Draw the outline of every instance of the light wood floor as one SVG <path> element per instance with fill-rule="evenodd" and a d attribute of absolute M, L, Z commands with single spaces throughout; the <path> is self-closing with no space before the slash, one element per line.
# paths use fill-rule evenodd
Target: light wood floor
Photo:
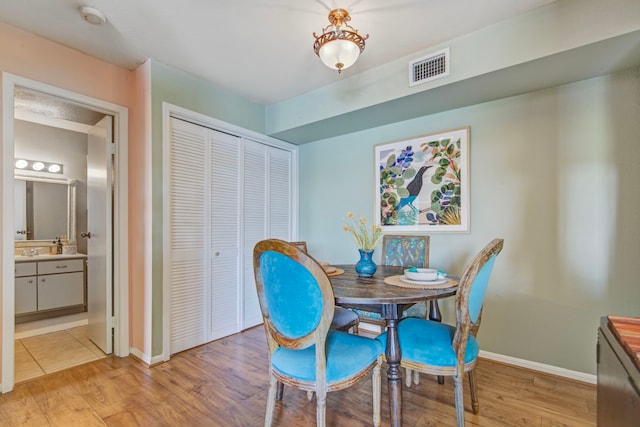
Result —
<path fill-rule="evenodd" d="M 266 343 L 263 330 L 261 326 L 176 355 L 168 362 L 150 368 L 133 358 L 109 357 L 17 385 L 13 392 L 0 396 L 0 426 L 184 426 L 262 426 L 268 386 Z M 481 359 L 476 369 L 480 403 L 480 415 L 471 414 L 468 387 L 465 393 L 467 426 L 596 426 L 596 387 Z M 403 390 L 405 426 L 455 426 L 453 386 L 449 378 L 440 386 L 435 379 L 422 375 L 419 386 Z M 371 380 L 367 379 L 346 390 L 329 393 L 327 401 L 327 426 L 371 426 Z M 309 402 L 304 392 L 286 387 L 283 401 L 276 403 L 275 426 L 315 426 L 315 401 Z M 381 423 L 389 425 L 386 382 L 383 375 Z"/>

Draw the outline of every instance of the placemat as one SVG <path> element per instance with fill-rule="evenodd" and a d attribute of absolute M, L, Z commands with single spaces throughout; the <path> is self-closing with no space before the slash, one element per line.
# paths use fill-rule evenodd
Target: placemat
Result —
<path fill-rule="evenodd" d="M 344 273 L 344 270 L 342 269 L 336 268 L 336 271 L 335 271 L 331 273 L 327 273 L 327 276 L 331 277 L 332 276 L 336 276 L 340 275 Z"/>
<path fill-rule="evenodd" d="M 400 280 L 403 275 L 399 275 L 395 276 L 391 276 L 384 279 L 384 282 L 391 285 L 409 288 L 422 289 L 441 289 L 453 287 L 457 286 L 457 283 L 451 279 L 447 278 L 447 282 L 435 285 L 431 285 L 427 283 L 423 284 L 414 284 L 406 283 Z"/>

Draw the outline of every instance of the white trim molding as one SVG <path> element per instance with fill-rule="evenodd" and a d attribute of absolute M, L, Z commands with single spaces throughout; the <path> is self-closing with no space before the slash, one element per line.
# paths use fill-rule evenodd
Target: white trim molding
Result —
<path fill-rule="evenodd" d="M 114 333 L 114 355 L 122 357 L 129 355 L 129 323 L 128 218 L 128 108 L 67 90 L 5 72 L 1 72 L 2 92 L 2 122 L 1 163 L 0 186 L 2 193 L 3 208 L 0 215 L 2 241 L 0 250 L 2 266 L 2 283 L 0 290 L 2 297 L 2 385 L 0 392 L 5 393 L 11 391 L 14 386 L 14 341 L 15 329 L 14 306 L 14 286 L 13 195 L 14 170 L 13 166 L 14 148 L 14 100 L 15 86 L 20 86 L 61 98 L 114 117 L 114 134 L 116 157 L 116 178 L 114 191 L 117 205 L 114 214 L 114 238 L 113 242 L 114 262 L 114 289 L 113 296 L 116 325 Z"/>
<path fill-rule="evenodd" d="M 513 357 L 480 350 L 479 357 L 494 361 L 525 368 L 569 379 L 591 384 L 597 384 L 597 376 L 593 374 L 589 374 L 577 371 L 575 371 L 550 365 Z"/>

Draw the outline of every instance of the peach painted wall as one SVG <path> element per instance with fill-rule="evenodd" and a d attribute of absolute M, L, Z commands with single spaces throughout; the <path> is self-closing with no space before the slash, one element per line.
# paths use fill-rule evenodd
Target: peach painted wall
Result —
<path fill-rule="evenodd" d="M 9 73 L 129 108 L 130 116 L 137 117 L 133 103 L 134 84 L 138 81 L 134 72 L 102 61 L 0 22 L 0 71 Z M 138 137 L 145 132 L 132 119 L 129 119 L 129 148 L 133 153 L 132 160 L 136 161 L 140 160 L 140 155 L 132 146 L 145 138 Z M 140 224 L 135 221 L 128 226 L 134 241 L 145 233 L 135 228 Z M 130 254 L 130 266 L 142 264 L 144 260 L 135 258 L 141 254 L 134 247 Z M 143 274 L 136 270 L 132 288 L 142 287 L 144 281 Z M 132 183 L 139 184 L 137 171 L 134 180 L 129 181 L 129 195 L 136 195 L 140 196 L 141 192 L 131 188 Z M 143 324 L 131 322 L 134 330 L 130 331 L 132 337 L 140 338 L 142 334 L 136 330 Z M 134 289 L 130 291 L 132 298 L 131 308 L 134 302 L 138 302 L 138 292 Z M 144 72 L 139 78 L 144 81 Z M 134 311 L 130 309 L 130 318 Z M 137 311 L 143 310 L 141 306 Z"/>

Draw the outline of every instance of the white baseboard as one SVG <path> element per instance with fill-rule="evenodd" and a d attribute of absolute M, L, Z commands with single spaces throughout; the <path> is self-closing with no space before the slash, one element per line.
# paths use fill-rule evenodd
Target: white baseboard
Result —
<path fill-rule="evenodd" d="M 145 353 L 138 349 L 134 347 L 130 347 L 130 351 L 129 349 L 130 354 L 134 356 L 140 360 L 148 365 L 152 364 L 151 363 L 151 357 Z"/>
<path fill-rule="evenodd" d="M 479 356 L 487 359 L 507 364 L 521 367 L 553 375 L 578 381 L 591 384 L 597 384 L 597 376 L 592 374 L 585 373 L 527 360 L 480 350 Z M 361 319 L 358 329 L 366 333 L 371 333 L 378 336 L 382 331 L 382 327 L 378 325 L 366 322 L 366 320 Z"/>
<path fill-rule="evenodd" d="M 152 357 L 138 349 L 134 347 L 130 347 L 129 353 L 134 356 L 140 360 L 144 363 L 150 366 L 160 363 L 165 361 L 162 355 Z"/>
<path fill-rule="evenodd" d="M 582 382 L 593 384 L 597 384 L 597 376 L 595 375 L 567 369 L 513 357 L 480 350 L 479 356 L 483 358 L 511 365 L 517 366 L 566 378 Z"/>
<path fill-rule="evenodd" d="M 89 320 L 86 317 L 86 313 L 84 313 L 84 318 L 75 318 L 72 316 L 66 316 L 57 318 L 31 322 L 28 324 L 22 324 L 16 325 L 14 336 L 15 339 L 23 339 L 48 333 L 61 331 L 87 325 Z"/>

